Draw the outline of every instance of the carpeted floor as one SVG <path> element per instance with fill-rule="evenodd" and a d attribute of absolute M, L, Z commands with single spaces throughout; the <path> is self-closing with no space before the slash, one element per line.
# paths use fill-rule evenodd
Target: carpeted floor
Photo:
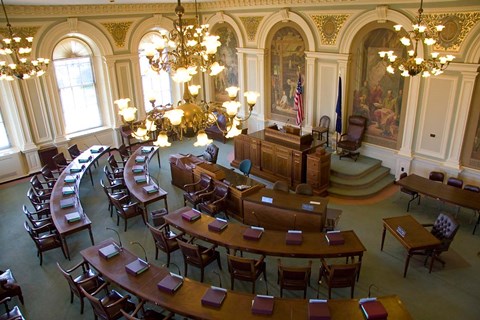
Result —
<path fill-rule="evenodd" d="M 480 231 L 472 235 L 473 224 L 470 223 L 473 213 L 469 210 L 462 209 L 458 217 L 462 225 L 449 251 L 443 254 L 446 265 L 444 269 L 437 263 L 431 275 L 423 265 L 423 257 L 413 257 L 405 280 L 402 275 L 406 253 L 404 249 L 392 236 L 387 234 L 384 251 L 380 251 L 382 227 L 382 218 L 406 214 L 407 195 L 400 193 L 395 185 L 372 198 L 363 200 L 329 199 L 329 206 L 343 210 L 338 226 L 342 230 L 354 229 L 367 249 L 363 261 L 360 279 L 355 288 L 355 298 L 366 297 L 370 285 L 374 283 L 373 295 L 384 295 L 397 294 L 415 319 L 477 319 L 480 312 L 480 255 Z M 24 217 L 20 206 L 29 202 L 25 195 L 29 185 L 28 179 L 0 185 L 0 270 L 11 268 L 22 287 L 26 304 L 20 307 L 27 319 L 93 319 L 91 308 L 87 303 L 84 315 L 80 315 L 80 305 L 77 298 L 71 305 L 67 284 L 57 269 L 56 261 L 67 269 L 81 260 L 80 251 L 91 244 L 86 231 L 72 235 L 67 239 L 72 257 L 71 261 L 66 260 L 59 249 L 44 253 L 44 264 L 40 267 L 33 242 L 23 228 Z M 145 245 L 149 259 L 160 266 L 166 262 L 165 255 L 160 254 L 159 260 L 154 261 L 154 246 L 151 236 L 139 217 L 130 220 L 127 232 L 123 232 L 123 221 L 116 227 L 116 218 L 109 215 L 106 198 L 98 182 L 102 175 L 102 168 L 106 161 L 101 158 L 99 169 L 93 170 L 95 186 L 91 186 L 88 176 L 82 183 L 80 190 L 82 204 L 91 220 L 95 241 L 99 242 L 116 234 L 104 228 L 111 227 L 118 230 L 126 247 L 141 256 L 140 248 L 129 245 L 130 241 L 137 241 Z M 190 140 L 174 143 L 171 148 L 161 150 L 161 170 L 157 165 L 156 160 L 152 160 L 151 171 L 168 194 L 169 209 L 173 210 L 183 206 L 181 190 L 171 185 L 168 155 L 176 152 L 200 154 L 203 148 L 194 148 Z M 421 205 L 412 204 L 411 214 L 422 223 L 433 222 L 439 211 L 456 212 L 456 208 L 442 204 L 432 199 L 422 198 Z M 278 296 L 277 275 L 277 257 L 267 257 L 269 293 Z M 224 145 L 216 142 L 220 149 L 219 163 L 229 167 L 229 163 L 233 158 L 233 142 Z M 316 297 L 317 292 L 319 261 L 313 261 L 311 287 L 308 291 L 307 298 Z M 220 273 L 223 286 L 228 287 L 230 283 L 224 248 L 220 248 L 223 269 Z M 206 281 L 219 286 L 217 275 L 213 273 L 218 267 L 214 263 L 206 269 Z M 333 299 L 349 298 L 349 289 L 337 289 L 333 291 Z M 236 282 L 235 290 L 250 292 L 252 284 Z M 183 257 L 177 252 L 172 255 L 172 261 L 183 269 Z M 307 263 L 302 259 L 283 259 L 284 264 L 302 265 Z M 188 277 L 199 280 L 200 271 L 190 267 Z M 257 293 L 265 293 L 265 282 L 261 279 L 257 284 Z M 285 291 L 284 296 L 301 298 L 302 293 Z M 326 298 L 327 289 L 320 285 L 320 298 Z M 162 207 L 163 201 L 149 206 L 150 210 Z M 12 303 L 20 304 L 15 297 Z"/>

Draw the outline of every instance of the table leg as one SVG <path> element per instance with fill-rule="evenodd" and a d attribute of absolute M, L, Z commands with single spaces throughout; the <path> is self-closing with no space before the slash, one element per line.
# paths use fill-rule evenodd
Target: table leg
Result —
<path fill-rule="evenodd" d="M 92 186 L 94 186 L 93 178 L 91 170 L 91 167 L 88 167 L 89 174 L 91 181 Z"/>
<path fill-rule="evenodd" d="M 90 226 L 89 227 L 88 229 L 92 245 L 94 245 L 94 240 L 92 230 Z"/>
<path fill-rule="evenodd" d="M 359 280 L 360 273 L 361 269 L 362 263 L 363 254 L 360 254 L 359 257 L 359 269 L 357 275 L 357 283 Z"/>
<path fill-rule="evenodd" d="M 430 265 L 429 269 L 429 273 L 431 273 L 433 267 L 434 259 L 435 261 L 436 251 L 434 250 L 433 249 L 432 253 Z"/>
<path fill-rule="evenodd" d="M 63 247 L 65 252 L 68 259 L 69 260 L 71 260 L 68 246 L 66 241 L 66 237 L 64 236 L 60 236 L 62 244 Z"/>
<path fill-rule="evenodd" d="M 329 147 L 329 132 L 327 129 L 326 136 L 327 136 L 326 143 L 327 147 Z"/>
<path fill-rule="evenodd" d="M 409 263 L 411 256 L 411 255 L 412 254 L 408 253 L 404 268 L 404 272 L 403 276 L 405 279 L 407 271 Z"/>
<path fill-rule="evenodd" d="M 383 229 L 382 236 L 381 247 L 381 251 L 383 251 L 385 237 L 386 233 L 386 228 L 384 224 Z"/>
<path fill-rule="evenodd" d="M 167 197 L 165 196 L 164 200 L 165 204 L 165 209 L 167 210 L 167 214 L 169 212 L 168 209 Z"/>
<path fill-rule="evenodd" d="M 159 168 L 161 168 L 160 158 L 159 151 L 157 151 L 157 159 Z"/>

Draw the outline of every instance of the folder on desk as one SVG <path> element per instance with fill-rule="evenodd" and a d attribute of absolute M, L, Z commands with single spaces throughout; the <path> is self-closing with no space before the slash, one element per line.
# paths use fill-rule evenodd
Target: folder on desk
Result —
<path fill-rule="evenodd" d="M 144 172 L 144 167 L 141 165 L 134 165 L 132 168 L 132 172 L 135 173 L 139 173 Z"/>
<path fill-rule="evenodd" d="M 259 240 L 263 234 L 264 228 L 251 226 L 251 227 L 245 230 L 243 234 L 243 238 L 249 240 Z"/>
<path fill-rule="evenodd" d="M 341 232 L 339 231 L 330 231 L 325 234 L 325 236 L 327 241 L 329 245 L 341 245 L 345 243 L 345 240 Z"/>
<path fill-rule="evenodd" d="M 99 146 L 93 146 L 90 150 L 91 153 L 99 153 L 103 151 L 104 149 L 103 147 Z"/>
<path fill-rule="evenodd" d="M 75 193 L 75 189 L 72 185 L 72 187 L 62 187 L 62 194 L 65 195 L 70 195 Z"/>
<path fill-rule="evenodd" d="M 208 226 L 209 231 L 220 232 L 222 231 L 227 227 L 228 223 L 226 220 L 220 218 L 216 218 L 215 220 L 211 222 Z"/>
<path fill-rule="evenodd" d="M 142 273 L 147 270 L 148 270 L 149 266 L 149 264 L 145 261 L 139 258 L 137 258 L 137 259 L 130 263 L 126 265 L 125 266 L 126 271 L 131 274 L 136 276 Z"/>
<path fill-rule="evenodd" d="M 144 163 L 146 161 L 146 157 L 144 156 L 136 156 L 135 161 L 137 163 Z"/>
<path fill-rule="evenodd" d="M 193 210 L 191 210 L 184 212 L 181 214 L 183 219 L 188 221 L 191 222 L 195 221 L 200 218 L 201 218 L 201 214 L 199 211 L 195 210 L 191 209 Z"/>
<path fill-rule="evenodd" d="M 111 244 L 101 248 L 98 250 L 99 254 L 99 255 L 108 260 L 110 258 L 119 254 L 120 252 L 118 248 L 115 244 Z"/>
<path fill-rule="evenodd" d="M 369 298 L 365 299 L 362 299 L 359 301 L 360 307 L 364 314 L 367 320 L 372 320 L 387 319 L 388 315 L 388 313 L 382 303 L 374 298 Z"/>
<path fill-rule="evenodd" d="M 143 189 L 147 194 L 155 193 L 159 191 L 159 190 L 158 186 L 154 185 L 147 185 L 149 186 L 144 186 Z"/>
<path fill-rule="evenodd" d="M 288 230 L 286 236 L 286 244 L 289 245 L 298 245 L 302 244 L 303 239 L 303 235 L 301 230 Z"/>
<path fill-rule="evenodd" d="M 60 206 L 62 209 L 71 207 L 75 206 L 76 200 L 76 198 L 75 197 L 72 197 L 68 198 L 60 200 Z"/>
<path fill-rule="evenodd" d="M 66 214 L 65 217 L 68 223 L 72 223 L 81 220 L 81 215 L 77 212 L 71 212 L 73 213 Z"/>
<path fill-rule="evenodd" d="M 175 293 L 180 287 L 183 283 L 183 277 L 180 276 L 172 273 L 164 277 L 159 283 L 158 281 L 157 287 L 161 290 L 171 294 Z"/>
<path fill-rule="evenodd" d="M 154 150 L 154 147 L 152 146 L 145 146 L 141 148 L 141 152 L 144 153 L 149 153 Z"/>
<path fill-rule="evenodd" d="M 309 300 L 308 309 L 308 319 L 311 320 L 330 320 L 331 318 L 330 311 L 327 302 L 327 300 L 315 299 L 311 299 Z"/>
<path fill-rule="evenodd" d="M 251 310 L 253 314 L 271 315 L 273 313 L 274 303 L 274 298 L 273 296 L 261 295 L 256 295 L 252 302 L 252 308 Z"/>
<path fill-rule="evenodd" d="M 213 286 L 211 286 L 206 292 L 202 298 L 201 301 L 202 305 L 212 306 L 212 307 L 220 308 L 225 298 L 227 293 L 226 289 Z"/>

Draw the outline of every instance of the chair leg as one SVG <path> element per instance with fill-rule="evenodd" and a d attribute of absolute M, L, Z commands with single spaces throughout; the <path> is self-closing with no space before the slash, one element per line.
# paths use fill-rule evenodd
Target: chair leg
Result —
<path fill-rule="evenodd" d="M 40 266 L 42 266 L 43 260 L 43 255 L 41 251 L 39 251 L 40 261 Z"/>
<path fill-rule="evenodd" d="M 222 270 L 221 262 L 219 253 L 217 256 L 217 263 L 220 270 Z"/>
<path fill-rule="evenodd" d="M 353 299 L 354 295 L 354 285 L 352 285 L 351 290 L 351 299 Z"/>
<path fill-rule="evenodd" d="M 203 283 L 204 277 L 204 267 L 202 267 L 201 270 L 201 281 L 199 281 Z"/>
<path fill-rule="evenodd" d="M 19 299 L 22 305 L 24 305 L 24 299 L 22 294 L 20 293 L 18 296 Z"/>
<path fill-rule="evenodd" d="M 167 255 L 167 269 L 169 267 L 170 261 L 170 252 L 168 252 Z M 158 249 L 157 247 L 157 251 L 158 253 Z"/>
<path fill-rule="evenodd" d="M 480 224 L 480 211 L 478 214 L 478 218 L 473 230 L 472 234 L 475 234 L 477 226 Z"/>
<path fill-rule="evenodd" d="M 72 290 L 71 292 L 70 290 L 70 297 L 71 297 L 70 302 L 72 305 L 73 301 L 74 295 Z"/>
<path fill-rule="evenodd" d="M 80 297 L 81 308 L 80 312 L 81 310 L 81 314 L 83 314 L 84 310 L 84 302 L 83 297 Z"/>
<path fill-rule="evenodd" d="M 124 226 L 124 232 L 128 231 L 127 230 L 127 223 L 128 219 L 126 218 L 123 220 L 125 221 Z"/>
<path fill-rule="evenodd" d="M 234 290 L 234 279 L 232 275 L 231 276 L 231 290 Z"/>
<path fill-rule="evenodd" d="M 188 265 L 185 260 L 184 264 L 184 276 L 187 277 Z M 185 259 L 185 257 L 183 258 Z"/>
<path fill-rule="evenodd" d="M 155 260 L 158 260 L 158 254 L 159 252 L 158 247 L 155 247 L 156 251 L 155 249 Z M 167 266 L 168 268 L 168 263 Z M 168 253 L 167 255 L 169 255 Z"/>

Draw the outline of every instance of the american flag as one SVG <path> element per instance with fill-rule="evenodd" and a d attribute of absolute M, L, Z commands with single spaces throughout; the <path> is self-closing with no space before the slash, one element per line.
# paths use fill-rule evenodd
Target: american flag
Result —
<path fill-rule="evenodd" d="M 303 100 L 303 91 L 302 86 L 301 75 L 299 72 L 299 77 L 295 94 L 294 99 L 294 107 L 297 111 L 296 120 L 296 124 L 300 126 L 301 126 L 304 119 Z"/>

